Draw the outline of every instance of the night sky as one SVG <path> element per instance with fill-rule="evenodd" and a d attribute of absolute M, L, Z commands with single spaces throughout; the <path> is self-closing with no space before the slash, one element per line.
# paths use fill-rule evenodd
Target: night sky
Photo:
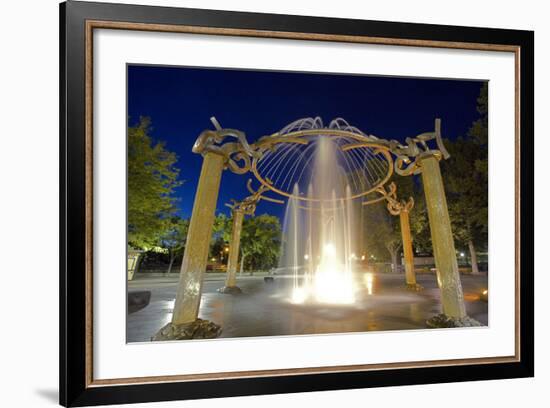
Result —
<path fill-rule="evenodd" d="M 382 138 L 403 141 L 407 137 L 433 130 L 435 117 L 441 117 L 443 136 L 451 139 L 465 135 L 472 122 L 478 118 L 476 100 L 483 82 L 477 81 L 420 79 L 373 76 L 283 72 L 129 65 L 128 70 L 128 107 L 129 125 L 137 124 L 140 116 L 150 116 L 153 128 L 151 135 L 155 141 L 166 141 L 166 147 L 177 154 L 180 177 L 185 182 L 177 191 L 181 216 L 186 218 L 190 216 L 203 157 L 190 152 L 194 141 L 203 130 L 213 128 L 209 118 L 214 115 L 223 127 L 239 129 L 245 132 L 249 141 L 253 142 L 260 137 L 276 132 L 292 121 L 302 118 L 320 116 L 327 125 L 334 118 L 341 117 L 364 132 Z M 225 170 L 222 179 L 217 212 L 230 213 L 224 204 L 232 198 L 241 199 L 248 195 L 245 182 L 254 174 L 237 175 Z M 281 217 L 284 213 L 284 206 L 262 201 L 258 206 L 256 215 L 267 213 Z"/>

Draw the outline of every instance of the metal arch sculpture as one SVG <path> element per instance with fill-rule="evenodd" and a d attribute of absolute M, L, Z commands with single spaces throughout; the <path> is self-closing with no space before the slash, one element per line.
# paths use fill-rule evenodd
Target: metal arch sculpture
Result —
<path fill-rule="evenodd" d="M 436 118 L 434 131 L 406 138 L 406 146 L 395 140 L 386 140 L 365 133 L 356 127 L 349 125 L 343 118 L 336 118 L 325 127 L 320 117 L 300 119 L 286 126 L 278 132 L 260 138 L 254 143 L 248 143 L 245 133 L 236 129 L 222 128 L 215 117 L 210 117 L 216 130 L 204 130 L 197 139 L 191 151 L 203 155 L 211 153 L 224 157 L 224 167 L 237 174 L 244 174 L 251 171 L 262 185 L 283 196 L 292 197 L 292 193 L 278 187 L 273 172 L 267 173 L 268 177 L 260 171 L 261 164 L 266 163 L 273 154 L 291 145 L 308 146 L 315 137 L 328 136 L 343 140 L 340 147 L 342 152 L 356 152 L 352 163 L 348 162 L 350 168 L 356 165 L 355 170 L 360 170 L 361 164 L 367 163 L 363 170 L 367 170 L 368 164 L 375 159 L 387 163 L 387 170 L 375 161 L 372 166 L 378 174 L 382 170 L 385 174 L 373 183 L 367 186 L 365 180 L 356 180 L 357 185 L 363 183 L 362 187 L 368 187 L 352 195 L 351 199 L 363 197 L 373 192 L 380 193 L 394 172 L 402 176 L 420 173 L 420 158 L 427 156 L 434 156 L 439 160 L 448 158 L 449 154 L 444 146 L 441 135 L 441 120 Z M 287 152 L 278 156 L 279 161 L 294 158 Z M 369 150 L 362 156 L 366 159 L 361 162 L 358 150 Z M 427 143 L 432 140 L 436 141 L 436 149 L 431 149 Z M 226 142 L 226 138 L 234 138 L 237 142 Z M 299 196 L 298 199 L 308 201 L 309 197 Z M 293 184 L 290 179 L 285 182 L 287 187 Z M 303 162 L 310 158 L 306 156 L 299 159 Z M 297 173 L 296 167 L 301 163 L 294 163 L 294 172 Z M 303 168 L 298 174 L 304 174 Z"/>
<path fill-rule="evenodd" d="M 214 117 L 211 117 L 215 130 L 204 130 L 194 144 L 193 152 L 203 155 L 203 162 L 195 199 L 177 293 L 172 321 L 158 332 L 155 339 L 207 338 L 219 336 L 221 328 L 214 323 L 198 319 L 198 313 L 215 209 L 222 172 L 226 168 L 237 174 L 243 174 L 251 170 L 262 185 L 284 196 L 291 197 L 291 193 L 276 186 L 278 181 L 261 172 L 258 166 L 261 160 L 281 149 L 280 144 L 303 146 L 304 151 L 312 138 L 328 136 L 344 141 L 340 147 L 342 155 L 363 149 L 367 157 L 383 157 L 378 162 L 385 162 L 378 177 L 373 177 L 368 187 L 364 182 L 361 188 L 356 184 L 356 190 L 351 198 L 363 197 L 372 192 L 378 192 L 389 180 L 393 171 L 402 176 L 421 174 L 425 193 L 443 310 L 444 320 L 458 326 L 474 324 L 466 314 L 451 226 L 439 164 L 440 160 L 449 156 L 442 142 L 440 119 L 436 119 L 434 131 L 421 134 L 415 137 L 406 139 L 406 146 L 394 140 L 385 140 L 364 133 L 341 119 L 333 120 L 328 127 L 323 127 L 320 118 L 309 118 L 294 122 L 272 135 L 262 137 L 256 142 L 249 145 L 245 133 L 239 130 L 222 128 Z M 427 143 L 432 140 L 436 141 L 436 149 L 431 149 Z M 227 137 L 235 138 L 236 142 L 224 142 Z M 441 320 L 441 316 L 435 316 L 434 322 Z M 303 200 L 308 197 L 295 197 Z"/>
<path fill-rule="evenodd" d="M 423 133 L 413 138 L 406 138 L 406 146 L 400 145 L 395 140 L 389 141 L 392 145 L 392 153 L 396 155 L 395 166 L 396 173 L 402 176 L 407 176 L 413 174 L 420 174 L 421 171 L 420 160 L 423 156 L 434 156 L 439 160 L 444 159 L 448 159 L 450 156 L 444 145 L 441 134 L 441 120 L 436 118 L 434 132 L 429 132 Z M 427 142 L 435 139 L 437 149 L 431 149 Z M 411 158 L 416 158 L 412 162 Z"/>
<path fill-rule="evenodd" d="M 414 201 L 413 197 L 409 197 L 409 200 L 397 200 L 397 188 L 394 182 L 391 182 L 388 186 L 388 190 L 382 187 L 376 191 L 382 195 L 381 199 L 376 199 L 379 201 L 386 200 L 388 212 L 392 215 L 397 216 L 403 211 L 409 212 L 414 206 Z M 361 203 L 364 205 L 369 205 L 376 201 L 369 201 Z"/>
<path fill-rule="evenodd" d="M 258 154 L 248 143 L 245 133 L 239 130 L 233 129 L 223 129 L 214 116 L 211 120 L 216 130 L 204 130 L 197 139 L 192 149 L 194 153 L 204 155 L 208 153 L 214 153 L 225 157 L 226 161 L 226 166 L 233 172 L 237 174 L 244 174 L 249 171 L 251 163 L 250 158 Z M 222 142 L 229 137 L 237 139 L 237 142 Z M 237 164 L 242 161 L 242 165 Z"/>
<path fill-rule="evenodd" d="M 255 212 L 257 204 L 262 200 L 280 204 L 284 204 L 284 201 L 268 197 L 263 195 L 266 192 L 270 190 L 267 186 L 261 185 L 256 191 L 252 187 L 252 179 L 247 180 L 247 188 L 251 195 L 239 201 L 232 199 L 230 204 L 228 203 L 224 204 L 228 207 L 233 211 L 242 211 L 246 215 L 253 215 Z"/>
<path fill-rule="evenodd" d="M 349 143 L 341 148 L 343 152 L 375 146 L 381 151 L 385 152 L 389 155 L 388 162 L 394 166 L 388 171 L 389 175 L 383 182 L 371 188 L 370 192 L 382 193 L 380 188 L 390 179 L 392 169 L 400 176 L 421 175 L 425 193 L 436 266 L 438 284 L 440 288 L 444 320 L 449 321 L 456 326 L 477 324 L 466 315 L 464 300 L 457 262 L 452 231 L 441 173 L 438 161 L 449 158 L 449 154 L 444 146 L 441 134 L 441 120 L 436 118 L 433 132 L 426 132 L 406 139 L 406 145 L 402 145 L 398 141 L 380 139 L 372 135 L 367 135 L 356 128 L 351 127 L 344 121 L 344 130 L 339 128 L 332 130 L 332 134 L 336 135 L 340 132 L 347 134 L 356 143 Z M 319 134 L 319 129 L 302 129 L 306 127 L 319 127 L 323 123 L 318 118 L 296 121 L 283 129 L 286 133 L 296 137 Z M 368 195 L 369 189 L 361 194 L 354 194 L 354 198 Z M 430 324 L 436 324 L 441 317 L 436 316 Z M 257 158 L 253 163 L 253 172 L 257 175 L 256 169 Z M 379 201 L 385 199 L 383 194 L 375 200 Z M 430 147 L 431 140 L 435 140 L 435 147 Z M 395 162 L 389 154 L 395 156 Z M 270 187 L 269 183 L 263 182 L 266 186 Z M 409 214 L 403 210 L 401 214 Z M 332 123 L 342 123 L 337 120 Z"/>
<path fill-rule="evenodd" d="M 349 125 L 344 119 L 338 118 L 330 122 L 328 126 L 324 126 L 320 117 L 303 119 L 293 122 L 274 134 L 262 137 L 258 142 L 257 146 L 261 154 L 253 158 L 251 170 L 261 184 L 281 195 L 290 198 L 296 198 L 303 201 L 323 201 L 318 197 L 311 197 L 306 194 L 308 184 L 313 176 L 314 164 L 313 158 L 315 144 L 320 138 L 329 137 L 333 139 L 337 145 L 340 162 L 344 172 L 350 175 L 349 183 L 353 191 L 349 199 L 355 199 L 367 195 L 386 183 L 391 177 L 393 170 L 393 163 L 388 144 L 373 136 L 367 135 L 357 128 Z M 295 185 L 299 186 L 300 194 L 295 194 L 292 189 Z M 353 152 L 349 153 L 347 146 L 357 145 Z"/>
<path fill-rule="evenodd" d="M 382 200 L 378 199 L 361 203 L 364 205 L 369 205 L 383 200 L 387 201 L 386 206 L 389 213 L 394 216 L 399 216 L 400 220 L 400 226 L 403 250 L 405 262 L 405 274 L 406 286 L 408 289 L 417 291 L 423 289 L 417 282 L 414 267 L 414 258 L 412 244 L 412 236 L 410 230 L 409 214 L 414 205 L 414 200 L 412 196 L 407 200 L 397 200 L 397 188 L 394 182 L 388 184 L 388 191 L 385 187 L 381 187 L 377 192 L 382 195 Z"/>

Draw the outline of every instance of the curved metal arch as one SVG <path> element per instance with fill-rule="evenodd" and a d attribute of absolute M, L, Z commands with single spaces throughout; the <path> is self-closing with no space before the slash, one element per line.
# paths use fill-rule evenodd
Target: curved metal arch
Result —
<path fill-rule="evenodd" d="M 305 138 L 313 136 L 326 136 L 340 138 L 347 140 L 351 139 L 358 142 L 339 147 L 343 153 L 355 148 L 369 148 L 373 155 L 377 155 L 382 156 L 386 163 L 388 169 L 386 175 L 375 185 L 365 190 L 347 197 L 338 199 L 355 199 L 366 196 L 386 184 L 393 174 L 394 163 L 391 155 L 390 146 L 382 140 L 349 130 L 333 128 L 315 128 L 311 129 L 301 129 L 282 134 L 278 132 L 260 139 L 254 146 L 261 150 L 272 149 L 275 144 L 288 143 L 294 143 L 307 144 L 310 142 Z M 251 170 L 260 183 L 275 192 L 285 197 L 298 199 L 302 201 L 324 201 L 319 198 L 313 198 L 305 196 L 297 196 L 289 192 L 283 190 L 274 185 L 270 179 L 261 175 L 258 166 L 262 159 L 263 155 L 259 155 L 253 158 L 251 166 Z M 300 123 L 299 120 L 293 123 Z"/>

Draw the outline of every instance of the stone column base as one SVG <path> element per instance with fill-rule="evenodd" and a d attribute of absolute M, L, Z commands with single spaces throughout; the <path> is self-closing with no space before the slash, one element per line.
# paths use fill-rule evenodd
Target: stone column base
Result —
<path fill-rule="evenodd" d="M 224 294 L 241 294 L 242 292 L 242 291 L 239 287 L 235 286 L 225 286 L 219 289 L 218 288 L 218 292 Z"/>
<path fill-rule="evenodd" d="M 417 283 L 413 283 L 415 284 L 406 284 L 406 289 L 412 291 L 420 291 L 424 289 L 424 287 Z"/>
<path fill-rule="evenodd" d="M 188 323 L 177 325 L 172 324 L 171 322 L 162 327 L 156 335 L 151 338 L 151 341 L 184 340 L 191 339 L 205 339 L 218 338 L 222 331 L 221 326 L 207 320 L 197 319 L 195 321 Z"/>
<path fill-rule="evenodd" d="M 426 321 L 428 328 L 444 328 L 467 327 L 478 327 L 483 325 L 476 320 L 468 316 L 461 318 L 450 317 L 444 314 L 438 314 Z"/>

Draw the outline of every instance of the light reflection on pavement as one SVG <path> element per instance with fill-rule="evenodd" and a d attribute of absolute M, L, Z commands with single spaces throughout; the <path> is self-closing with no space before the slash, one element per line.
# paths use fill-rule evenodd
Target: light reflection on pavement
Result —
<path fill-rule="evenodd" d="M 356 279 L 359 289 L 356 295 L 357 301 L 354 305 L 293 304 L 288 301 L 293 280 L 276 275 L 273 283 L 265 283 L 262 277 L 238 277 L 237 285 L 244 291 L 239 295 L 220 294 L 216 290 L 223 285 L 223 277 L 218 280 L 207 279 L 204 284 L 199 317 L 220 324 L 223 329 L 221 337 L 242 337 L 355 332 L 389 330 L 424 329 L 426 320 L 436 314 L 440 313 L 439 292 L 434 274 L 417 274 L 417 280 L 425 289 L 419 292 L 407 291 L 404 287 L 404 276 L 396 274 L 376 274 L 372 283 L 372 295 L 361 277 Z M 127 316 L 127 342 L 150 341 L 151 337 L 171 319 L 177 283 L 177 278 L 170 281 L 160 279 L 143 279 L 129 283 L 129 290 L 151 290 L 151 300 L 149 306 Z M 479 295 L 487 286 L 487 275 L 475 276 L 462 276 L 467 311 L 470 316 L 487 326 L 488 320 L 488 303 L 479 299 Z"/>

